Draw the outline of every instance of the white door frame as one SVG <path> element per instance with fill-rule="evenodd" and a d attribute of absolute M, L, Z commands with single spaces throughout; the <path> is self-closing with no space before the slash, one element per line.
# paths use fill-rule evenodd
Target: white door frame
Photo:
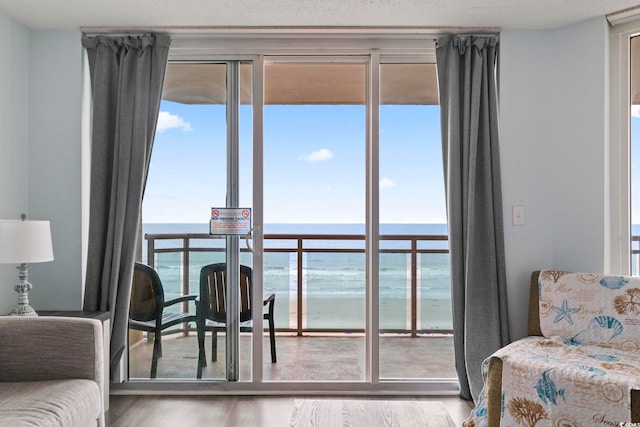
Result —
<path fill-rule="evenodd" d="M 258 393 L 281 394 L 310 394 L 336 392 L 345 394 L 416 395 L 455 395 L 459 393 L 458 381 L 449 379 L 403 380 L 381 380 L 379 376 L 379 170 L 379 84 L 381 63 L 435 63 L 435 46 L 432 34 L 404 33 L 400 35 L 384 35 L 366 34 L 360 38 L 350 35 L 346 39 L 343 34 L 321 35 L 307 34 L 300 38 L 264 37 L 255 38 L 237 37 L 222 34 L 202 36 L 187 35 L 173 39 L 169 61 L 192 62 L 226 62 L 230 60 L 249 61 L 253 63 L 253 234 L 253 307 L 261 307 L 263 291 L 264 208 L 263 187 L 264 133 L 264 65 L 266 61 L 323 62 L 359 62 L 367 65 L 366 206 L 366 353 L 364 381 L 326 382 L 296 382 L 264 381 L 262 370 L 263 359 L 262 330 L 255 327 L 252 338 L 252 380 L 238 382 L 190 380 L 178 381 L 137 381 L 120 384 L 111 391 L 115 394 L 154 393 L 201 394 L 245 394 Z"/>

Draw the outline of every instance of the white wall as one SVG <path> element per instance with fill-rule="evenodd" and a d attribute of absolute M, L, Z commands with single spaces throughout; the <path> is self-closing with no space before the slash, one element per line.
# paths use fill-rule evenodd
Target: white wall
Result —
<path fill-rule="evenodd" d="M 504 206 L 505 210 L 505 241 L 512 338 L 525 336 L 529 280 L 532 271 L 547 268 L 602 273 L 605 265 L 605 151 L 607 136 L 608 27 L 604 17 L 552 31 L 504 31 L 501 36 L 501 152 Z M 511 225 L 511 208 L 514 204 L 526 206 L 526 226 Z"/>
<path fill-rule="evenodd" d="M 33 264 L 30 273 L 30 280 L 34 286 L 30 299 L 35 309 L 55 309 L 80 310 L 82 306 L 82 180 L 82 126 L 83 51 L 80 31 L 33 31 L 31 35 L 30 64 L 30 151 L 29 198 L 30 218 L 50 220 L 55 261 L 49 263 Z"/>
<path fill-rule="evenodd" d="M 81 230 L 81 138 L 82 52 L 79 31 L 33 32 L 0 13 L 0 49 L 3 53 L 3 59 L 0 63 L 0 218 L 18 218 L 23 211 L 29 218 L 50 220 L 55 258 L 54 262 L 30 264 L 29 281 L 35 286 L 30 295 L 30 303 L 36 310 L 55 309 L 82 309 Z M 15 307 L 18 298 L 12 286 L 17 282 L 17 271 L 14 265 L 0 265 L 0 315 L 7 314 Z"/>
<path fill-rule="evenodd" d="M 0 64 L 0 219 L 18 219 L 22 212 L 28 212 L 29 137 L 29 55 L 30 39 L 28 29 L 0 13 L 0 50 L 2 57 Z M 18 280 L 16 266 L 0 264 L 0 315 L 9 313 L 17 304 L 17 295 L 13 289 Z"/>

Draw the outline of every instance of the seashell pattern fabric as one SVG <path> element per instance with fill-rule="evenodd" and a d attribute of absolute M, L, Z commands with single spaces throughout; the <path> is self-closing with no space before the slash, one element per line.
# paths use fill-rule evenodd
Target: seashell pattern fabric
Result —
<path fill-rule="evenodd" d="M 630 422 L 631 390 L 640 390 L 640 278 L 563 272 L 546 270 L 539 275 L 540 324 L 544 337 L 528 337 L 514 342 L 499 350 L 484 361 L 485 387 L 468 419 L 462 425 L 466 427 L 488 426 L 488 411 L 496 406 L 487 402 L 486 382 L 491 361 L 495 357 L 502 361 L 502 392 L 499 417 L 501 426 L 546 426 L 581 427 L 613 425 Z"/>
<path fill-rule="evenodd" d="M 558 336 L 577 344 L 591 344 L 640 352 L 640 277 L 598 275 L 582 273 L 559 272 L 546 270 L 539 275 L 540 326 L 544 337 Z"/>
<path fill-rule="evenodd" d="M 501 359 L 503 363 L 502 378 L 502 411 L 499 426 L 566 426 L 583 427 L 609 425 L 618 425 L 624 422 L 630 422 L 630 390 L 640 388 L 640 352 L 630 352 L 618 349 L 609 349 L 591 345 L 567 345 L 567 341 L 559 337 L 528 337 L 508 345 L 491 356 Z M 487 413 L 486 390 L 463 426 L 487 426 Z M 482 364 L 485 372 L 488 368 L 490 357 Z"/>

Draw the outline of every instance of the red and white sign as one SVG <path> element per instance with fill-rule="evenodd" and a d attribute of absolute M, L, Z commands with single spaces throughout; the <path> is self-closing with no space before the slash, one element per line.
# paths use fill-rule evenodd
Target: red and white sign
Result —
<path fill-rule="evenodd" d="M 245 235 L 250 233 L 251 229 L 251 208 L 211 208 L 210 233 L 212 235 Z"/>

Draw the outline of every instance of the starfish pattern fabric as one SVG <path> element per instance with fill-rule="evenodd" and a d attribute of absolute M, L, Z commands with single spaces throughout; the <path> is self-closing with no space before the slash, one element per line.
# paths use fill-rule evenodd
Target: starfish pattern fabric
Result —
<path fill-rule="evenodd" d="M 576 308 L 568 308 L 568 300 L 564 299 L 562 307 L 558 307 L 552 306 L 552 308 L 557 314 L 554 320 L 554 324 L 560 322 L 563 318 L 566 319 L 569 324 L 573 325 L 573 321 L 570 314 L 575 313 L 580 311 Z"/>

